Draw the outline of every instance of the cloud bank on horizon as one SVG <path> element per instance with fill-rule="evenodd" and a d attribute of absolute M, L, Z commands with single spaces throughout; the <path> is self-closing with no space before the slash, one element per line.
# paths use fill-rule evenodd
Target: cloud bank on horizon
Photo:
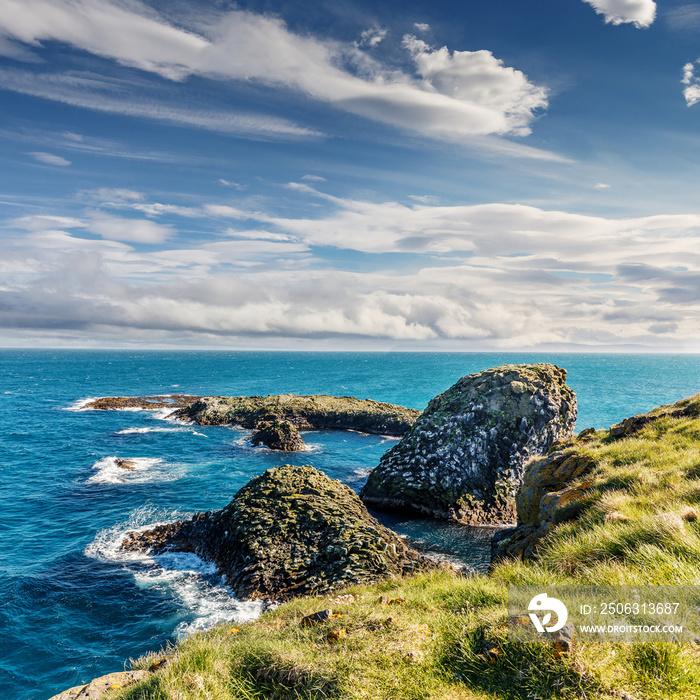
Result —
<path fill-rule="evenodd" d="M 520 205 L 431 206 L 338 199 L 305 185 L 290 183 L 291 191 L 332 201 L 332 211 L 316 219 L 276 217 L 220 204 L 176 211 L 182 217 L 218 222 L 223 234 L 195 247 L 179 240 L 157 250 L 140 249 L 136 244 L 164 243 L 173 237 L 173 227 L 129 215 L 146 211 L 157 217 L 170 210 L 165 204 L 146 201 L 142 193 L 99 191 L 91 194 L 101 203 L 78 218 L 24 216 L 11 223 L 26 234 L 3 246 L 1 267 L 10 284 L 0 290 L 0 324 L 6 328 L 54 332 L 58 329 L 96 333 L 115 332 L 134 340 L 147 332 L 152 339 L 168 333 L 179 339 L 243 337 L 261 339 L 367 338 L 402 342 L 465 341 L 477 347 L 513 348 L 545 345 L 646 344 L 656 348 L 663 336 L 693 337 L 700 324 L 700 214 L 655 216 L 627 219 L 586 216 Z M 327 269 L 322 251 L 349 249 L 369 260 L 374 256 L 391 256 L 372 270 Z M 419 265 L 409 259 L 420 255 Z"/>
<path fill-rule="evenodd" d="M 343 8 L 245 0 L 224 10 L 218 1 L 0 0 L 0 87 L 5 101 L 0 134 L 8 167 L 0 172 L 0 324 L 6 344 L 152 344 L 326 347 L 485 349 L 628 347 L 691 350 L 700 344 L 700 215 L 696 203 L 696 110 L 686 110 L 700 101 L 695 39 L 687 29 L 692 7 L 678 6 L 656 25 L 657 5 L 650 0 L 584 0 L 609 24 L 634 26 L 611 31 L 580 2 L 552 0 L 525 9 L 520 0 L 507 0 L 498 14 L 486 4 L 420 3 L 411 12 L 394 0 L 380 8 L 368 0 L 352 0 Z M 685 102 L 678 93 L 679 68 Z"/>

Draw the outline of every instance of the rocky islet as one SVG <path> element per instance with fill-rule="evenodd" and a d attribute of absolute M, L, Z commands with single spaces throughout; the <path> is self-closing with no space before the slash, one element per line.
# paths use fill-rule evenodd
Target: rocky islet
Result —
<path fill-rule="evenodd" d="M 129 532 L 122 545 L 125 550 L 146 550 L 155 554 L 170 551 L 193 552 L 214 563 L 236 595 L 243 599 L 283 600 L 304 595 L 318 595 L 349 584 L 373 582 L 382 579 L 444 566 L 416 552 L 397 535 L 383 526 L 371 516 L 353 490 L 310 466 L 285 465 L 267 471 L 250 481 L 223 510 L 195 514 L 191 519 L 160 526 L 148 532 Z"/>

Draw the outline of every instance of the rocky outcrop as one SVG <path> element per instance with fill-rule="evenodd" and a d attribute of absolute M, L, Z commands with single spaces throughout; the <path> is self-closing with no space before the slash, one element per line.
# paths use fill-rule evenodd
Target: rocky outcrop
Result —
<path fill-rule="evenodd" d="M 74 687 L 53 696 L 49 700 L 99 700 L 110 691 L 127 687 L 146 679 L 149 675 L 149 671 L 141 670 L 130 671 L 111 673 L 93 680 L 88 684 Z"/>
<path fill-rule="evenodd" d="M 237 596 L 244 599 L 267 599 L 282 600 L 298 596 L 320 594 L 345 585 L 371 582 L 384 578 L 441 566 L 407 546 L 398 536 L 378 523 L 367 511 L 357 496 L 350 488 L 309 466 L 300 467 L 286 465 L 267 471 L 249 482 L 224 509 L 195 515 L 192 519 L 158 527 L 146 532 L 129 532 L 121 547 L 128 550 L 147 550 L 155 554 L 171 550 L 194 552 L 215 564 Z"/>
<path fill-rule="evenodd" d="M 664 418 L 680 418 L 689 417 L 694 418 L 700 416 L 700 394 L 684 399 L 672 405 L 665 405 L 654 409 L 646 414 L 639 414 L 628 418 L 610 427 L 609 432 L 610 437 L 617 439 L 631 436 L 637 433 L 648 424 Z"/>
<path fill-rule="evenodd" d="M 133 397 L 126 397 L 122 396 L 114 397 L 102 397 L 91 400 L 84 405 L 83 409 L 96 410 L 151 409 L 170 408 L 175 409 L 184 407 L 190 405 L 201 397 L 189 395 L 159 395 L 157 396 Z"/>
<path fill-rule="evenodd" d="M 498 533 L 493 540 L 493 559 L 497 560 L 506 557 L 529 559 L 536 555 L 538 546 L 554 525 L 572 519 L 578 514 L 593 483 L 589 477 L 596 464 L 593 457 L 570 446 L 567 450 L 552 449 L 545 457 L 533 460 L 527 465 L 522 485 L 516 497 L 518 525 L 514 530 Z M 585 441 L 586 436 L 582 434 L 581 439 Z"/>
<path fill-rule="evenodd" d="M 545 454 L 555 441 L 572 435 L 577 409 L 575 394 L 565 383 L 566 371 L 550 364 L 526 365 L 506 365 L 464 377 L 444 393 L 433 399 L 415 425 L 396 446 L 386 453 L 371 474 L 360 495 L 365 503 L 381 507 L 408 508 L 437 517 L 475 524 L 498 524 L 514 522 L 516 518 L 515 495 L 522 482 L 525 462 L 534 455 Z"/>
<path fill-rule="evenodd" d="M 392 404 L 354 398 L 323 395 L 300 396 L 294 395 L 271 395 L 264 397 L 208 397 L 202 398 L 177 412 L 177 417 L 203 425 L 216 425 L 237 424 L 247 428 L 255 429 L 259 423 L 272 417 L 289 422 L 298 429 L 351 429 L 369 433 L 399 436 L 407 432 L 420 416 L 420 411 Z"/>
<path fill-rule="evenodd" d="M 271 449 L 283 451 L 299 451 L 304 450 L 306 446 L 296 427 L 289 422 L 273 418 L 273 420 L 260 422 L 257 427 L 257 431 L 251 437 L 251 443 L 256 446 L 263 445 Z"/>

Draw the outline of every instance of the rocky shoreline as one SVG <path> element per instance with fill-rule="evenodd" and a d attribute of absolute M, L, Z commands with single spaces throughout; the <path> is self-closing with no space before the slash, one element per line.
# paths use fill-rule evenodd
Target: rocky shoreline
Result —
<path fill-rule="evenodd" d="M 560 524 L 584 519 L 600 488 L 601 452 L 646 430 L 672 430 L 673 421 L 700 418 L 700 395 L 629 418 L 603 432 L 590 428 L 573 437 L 577 398 L 565 383 L 566 371 L 549 364 L 502 366 L 466 377 L 430 402 L 425 412 L 401 417 L 399 407 L 371 402 L 383 408 L 366 416 L 361 409 L 346 411 L 344 420 L 370 423 L 388 433 L 386 425 L 401 426 L 405 439 L 386 453 L 361 492 L 365 503 L 417 512 L 464 522 L 492 525 L 517 517 L 517 526 L 494 532 L 491 564 L 511 559 L 528 561 L 543 556 L 539 550 L 544 539 Z M 371 583 L 447 567 L 410 548 L 405 541 L 373 518 L 353 490 L 310 466 L 286 465 L 267 471 L 250 481 L 225 508 L 141 532 L 129 532 L 121 547 L 156 554 L 169 551 L 193 552 L 214 563 L 238 598 L 277 601 L 321 596 L 353 584 Z M 357 398 L 272 396 L 268 397 L 206 397 L 180 407 L 177 416 L 208 425 L 235 423 L 257 428 L 261 439 L 295 442 L 295 427 L 337 428 L 343 414 L 338 405 L 357 406 Z M 105 680 L 128 683 L 144 678 L 144 672 L 137 679 L 105 677 L 55 697 L 64 700 L 102 696 L 81 694 Z M 501 646 L 491 644 L 474 657 L 491 666 L 504 654 Z M 301 625 L 327 621 L 343 616 L 328 609 L 303 618 Z M 700 517 L 694 508 L 687 508 L 669 524 L 677 529 L 682 519 L 694 523 Z M 614 527 L 631 519 L 616 511 L 605 512 L 604 522 Z M 332 628 L 322 641 L 335 644 L 345 632 Z M 555 645 L 556 658 L 573 653 L 575 639 L 563 650 Z M 403 602 L 402 598 L 381 599 L 380 604 Z M 160 397 L 142 397 L 141 401 L 156 402 Z M 687 475 L 698 475 L 696 466 Z M 122 469 L 132 466 L 124 459 Z"/>

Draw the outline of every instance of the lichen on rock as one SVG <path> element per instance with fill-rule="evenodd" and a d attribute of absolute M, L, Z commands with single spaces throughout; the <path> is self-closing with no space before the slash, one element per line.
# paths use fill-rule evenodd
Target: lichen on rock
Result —
<path fill-rule="evenodd" d="M 515 522 L 515 495 L 522 481 L 526 461 L 534 455 L 545 454 L 553 443 L 571 435 L 575 424 L 577 408 L 575 393 L 565 384 L 566 371 L 551 364 L 540 363 L 527 365 L 505 365 L 464 377 L 442 394 L 433 399 L 414 426 L 395 447 L 386 453 L 371 474 L 360 495 L 365 503 L 381 507 L 408 508 L 437 517 L 475 524 L 499 524 Z"/>
<path fill-rule="evenodd" d="M 128 533 L 121 547 L 128 550 L 147 550 L 154 553 L 174 550 L 193 552 L 214 563 L 237 596 L 244 599 L 266 599 L 283 600 L 298 596 L 319 594 L 352 584 L 373 582 L 380 579 L 445 566 L 425 557 L 406 545 L 400 537 L 377 522 L 368 512 L 358 497 L 349 487 L 309 466 L 284 465 L 267 471 L 252 480 L 238 492 L 231 503 L 222 510 L 197 514 L 191 519 L 157 527 L 150 531 Z"/>
<path fill-rule="evenodd" d="M 576 445 L 574 440 L 562 450 L 555 447 L 546 456 L 532 460 L 526 467 L 523 483 L 516 497 L 518 525 L 514 530 L 497 534 L 493 541 L 493 561 L 508 557 L 529 559 L 534 557 L 541 542 L 555 525 L 575 517 L 593 483 L 588 477 L 596 466 L 595 458 Z"/>

